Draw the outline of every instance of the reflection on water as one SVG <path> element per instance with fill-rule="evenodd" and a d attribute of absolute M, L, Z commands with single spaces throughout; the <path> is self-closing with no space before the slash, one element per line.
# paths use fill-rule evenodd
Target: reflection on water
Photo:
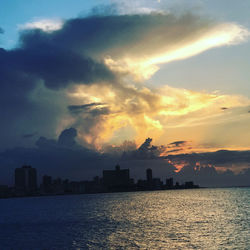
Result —
<path fill-rule="evenodd" d="M 21 198 L 0 200 L 0 249 L 135 249 L 246 249 L 250 249 L 250 188 L 235 188 L 233 189 L 215 189 L 181 190 L 146 192 L 104 194 L 48 197 Z"/>

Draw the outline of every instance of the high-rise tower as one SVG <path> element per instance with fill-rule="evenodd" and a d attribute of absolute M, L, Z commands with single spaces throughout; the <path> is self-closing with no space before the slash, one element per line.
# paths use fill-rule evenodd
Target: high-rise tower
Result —
<path fill-rule="evenodd" d="M 16 190 L 24 191 L 27 192 L 31 193 L 36 191 L 37 187 L 37 174 L 36 169 L 31 167 L 32 166 L 24 166 L 21 168 L 16 168 L 15 171 L 15 186 Z"/>

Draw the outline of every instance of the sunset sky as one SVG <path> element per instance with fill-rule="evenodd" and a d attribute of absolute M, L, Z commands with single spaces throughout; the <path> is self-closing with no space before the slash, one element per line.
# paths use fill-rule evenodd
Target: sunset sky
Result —
<path fill-rule="evenodd" d="M 244 159 L 240 156 L 237 160 L 226 160 L 227 154 L 223 154 L 223 161 L 209 161 L 205 164 L 220 165 L 221 169 L 230 169 L 236 173 L 250 165 L 250 82 L 250 15 L 250 1 L 222 0 L 218 1 L 198 0 L 178 0 L 112 1 L 58 0 L 50 1 L 26 0 L 3 1 L 0 11 L 0 91 L 1 138 L 0 148 L 4 165 L 12 164 L 10 160 L 6 160 L 6 153 L 18 147 L 24 149 L 53 144 L 65 129 L 74 128 L 77 132 L 70 135 L 80 147 L 98 154 L 113 154 L 118 150 L 126 151 L 137 150 L 147 138 L 153 138 L 152 144 L 157 146 L 157 157 L 162 159 L 171 155 L 166 161 L 179 169 L 188 159 L 182 155 L 196 153 L 207 159 L 207 154 L 221 150 L 247 154 Z M 151 140 L 147 148 L 152 151 Z M 200 162 L 199 156 L 195 161 Z"/>

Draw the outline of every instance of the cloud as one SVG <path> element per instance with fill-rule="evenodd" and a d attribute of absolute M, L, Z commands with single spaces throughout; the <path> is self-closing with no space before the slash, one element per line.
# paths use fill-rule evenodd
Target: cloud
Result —
<path fill-rule="evenodd" d="M 178 60 L 182 60 L 194 56 L 212 48 L 228 45 L 232 45 L 240 43 L 244 41 L 248 38 L 249 34 L 248 30 L 233 23 L 222 23 L 224 24 L 215 23 L 210 20 L 206 20 L 189 13 L 178 17 L 172 14 L 151 13 L 150 15 L 126 16 L 117 18 L 117 22 L 125 22 L 129 24 L 125 31 L 129 40 L 124 39 L 115 46 L 111 48 L 106 48 L 108 52 L 104 62 L 113 70 L 123 74 L 132 74 L 135 80 L 142 80 L 147 79 L 153 75 L 158 69 L 158 64 L 167 63 Z M 115 36 L 119 39 L 118 32 Z M 121 45 L 121 49 L 115 48 Z M 136 34 L 132 37 L 129 37 L 133 34 Z"/>
<path fill-rule="evenodd" d="M 0 27 L 0 34 L 3 34 L 4 33 L 4 29 Z"/>
<path fill-rule="evenodd" d="M 24 134 L 23 137 L 23 138 L 27 138 L 28 139 L 33 137 L 37 135 L 36 131 L 35 133 Z"/>
<path fill-rule="evenodd" d="M 150 89 L 142 86 L 119 84 L 114 85 L 91 85 L 77 86 L 68 93 L 69 97 L 74 98 L 75 105 L 74 110 L 78 112 L 72 113 L 75 121 L 72 126 L 79 128 L 82 138 L 89 143 L 98 147 L 111 141 L 117 139 L 116 136 L 128 136 L 122 139 L 135 140 L 137 144 L 141 144 L 145 137 L 149 136 L 159 140 L 165 132 L 176 128 L 183 129 L 190 127 L 200 126 L 202 127 L 219 125 L 223 126 L 229 122 L 236 120 L 244 122 L 244 119 L 248 119 L 247 114 L 242 114 L 242 110 L 249 106 L 250 101 L 242 96 L 230 95 L 223 95 L 211 93 L 190 91 L 186 89 L 173 88 L 168 86 L 156 89 Z M 108 112 L 96 112 L 100 116 L 94 116 L 90 115 L 90 110 L 101 110 L 107 108 Z M 231 112 L 223 112 L 217 107 L 224 106 L 230 107 Z M 88 104 L 94 103 L 103 104 L 97 106 L 93 105 L 80 107 L 83 101 Z M 191 133 L 189 140 L 196 140 L 196 133 Z M 160 143 L 165 141 L 162 138 Z M 84 127 L 88 127 L 87 131 Z"/>
<path fill-rule="evenodd" d="M 187 171 L 193 175 L 191 176 L 199 176 L 204 175 L 201 179 L 201 181 L 206 179 L 206 185 L 211 185 L 214 183 L 218 183 L 215 185 L 221 185 L 226 181 L 222 178 L 225 174 L 227 177 L 229 172 L 231 176 L 231 185 L 249 185 L 249 181 L 244 174 L 249 174 L 250 162 L 250 150 L 239 150 L 235 151 L 231 150 L 218 150 L 218 151 L 198 153 L 177 154 L 173 155 L 170 154 L 164 157 L 167 160 L 177 168 L 180 173 L 186 175 Z M 212 170 L 215 179 L 213 179 L 213 176 L 206 176 L 206 169 L 210 174 Z M 229 186 L 229 180 L 227 184 Z M 244 181 L 241 180 L 243 177 Z M 221 180 L 221 184 L 219 183 Z"/>
<path fill-rule="evenodd" d="M 77 105 L 69 105 L 68 108 L 69 111 L 74 114 L 78 114 L 82 112 L 87 112 L 85 111 L 93 110 L 93 108 L 97 108 L 95 107 L 106 105 L 102 103 L 87 103 L 89 104 Z"/>
<path fill-rule="evenodd" d="M 124 140 L 120 145 L 113 145 L 107 144 L 103 146 L 101 151 L 106 154 L 109 154 L 114 155 L 118 157 L 125 157 L 126 159 L 126 156 L 123 156 L 127 154 L 136 151 L 137 147 L 136 143 L 133 141 Z"/>
<path fill-rule="evenodd" d="M 69 147 L 73 147 L 77 144 L 76 143 L 75 139 L 77 135 L 77 130 L 74 128 L 68 128 L 70 129 L 65 129 L 60 135 L 58 139 L 58 143 L 60 146 Z"/>
<path fill-rule="evenodd" d="M 247 39 L 249 33 L 245 28 L 233 23 L 218 23 L 189 13 L 185 13 L 181 15 L 176 15 L 172 13 L 164 13 L 152 12 L 145 14 L 132 14 L 119 15 L 113 11 L 109 14 L 101 8 L 100 12 L 94 10 L 94 15 L 81 18 L 72 19 L 65 21 L 63 25 L 56 31 L 45 35 L 42 33 L 26 32 L 23 36 L 21 41 L 25 46 L 32 47 L 37 47 L 42 44 L 58 45 L 63 49 L 70 49 L 74 52 L 96 60 L 104 61 L 109 68 L 117 73 L 134 75 L 135 79 L 141 79 L 150 77 L 158 68 L 158 64 L 171 62 L 171 61 L 183 59 L 196 55 L 208 49 L 221 46 L 237 44 Z"/>
<path fill-rule="evenodd" d="M 110 141 L 123 141 L 125 136 L 139 144 L 147 137 L 159 138 L 166 129 L 173 127 L 183 127 L 211 123 L 211 114 L 221 117 L 215 121 L 224 122 L 222 115 L 214 111 L 215 106 L 238 107 L 249 105 L 249 101 L 238 96 L 229 96 L 195 92 L 187 90 L 168 87 L 154 89 L 138 85 L 133 81 L 150 77 L 157 69 L 159 64 L 190 57 L 214 47 L 242 42 L 247 38 L 248 32 L 245 28 L 233 23 L 217 23 L 208 19 L 186 12 L 179 14 L 167 12 L 156 12 L 152 11 L 141 14 L 121 14 L 115 11 L 109 12 L 97 9 L 92 15 L 62 21 L 54 20 L 39 20 L 22 27 L 18 46 L 11 50 L 0 49 L 0 62 L 2 66 L 0 70 L 0 98 L 1 102 L 0 111 L 2 123 L 0 133 L 1 137 L 9 145 L 0 145 L 4 148 L 24 143 L 20 135 L 26 134 L 27 128 L 31 127 L 40 134 L 55 138 L 65 127 L 77 127 L 79 135 L 79 139 L 83 145 L 100 149 Z M 34 142 L 35 137 L 28 141 Z"/>
<path fill-rule="evenodd" d="M 217 165 L 226 164 L 230 164 L 245 163 L 250 164 L 250 151 L 240 151 L 222 150 L 218 150 L 220 151 L 212 152 L 196 153 L 188 154 L 170 155 L 166 156 L 166 158 L 174 161 L 178 161 L 179 162 L 184 161 L 188 163 L 193 162 L 199 162 L 207 164 Z"/>
<path fill-rule="evenodd" d="M 243 186 L 249 186 L 250 168 L 245 169 L 239 173 L 237 174 L 228 169 L 226 171 L 220 172 L 222 171 L 217 171 L 215 167 L 206 165 L 208 166 L 195 167 L 191 165 L 187 165 L 182 168 L 180 172 L 177 173 L 176 178 L 178 181 L 182 181 L 187 180 L 187 179 L 192 180 L 196 183 L 200 183 L 200 185 L 207 187 L 222 187 Z"/>
<path fill-rule="evenodd" d="M 169 144 L 167 144 L 171 147 L 179 147 L 186 144 L 188 142 L 186 141 L 176 141 L 174 142 L 173 142 Z"/>
<path fill-rule="evenodd" d="M 42 136 L 42 137 L 39 138 L 36 142 L 36 146 L 37 146 L 41 149 L 52 148 L 57 146 L 57 141 L 53 139 L 47 139 L 47 138 Z"/>
<path fill-rule="evenodd" d="M 77 130 L 74 128 L 67 128 L 69 129 L 64 129 L 60 134 L 58 138 L 58 140 L 52 139 L 48 139 L 45 137 L 40 137 L 36 142 L 36 146 L 41 149 L 48 149 L 53 148 L 51 149 L 60 148 L 76 149 L 76 150 L 81 148 L 81 146 L 77 143 L 75 139 L 77 138 Z"/>
<path fill-rule="evenodd" d="M 18 26 L 18 27 L 20 30 L 24 30 L 39 29 L 45 32 L 52 32 L 61 29 L 63 25 L 63 21 L 59 19 L 42 19 L 35 21 L 26 23 Z"/>
<path fill-rule="evenodd" d="M 160 158 L 161 153 L 165 151 L 165 146 L 155 146 L 151 144 L 153 139 L 151 138 L 147 138 L 137 149 L 128 151 L 124 151 L 122 156 L 122 160 L 144 160 L 161 159 L 161 156 Z"/>
<path fill-rule="evenodd" d="M 170 143 L 166 145 L 162 151 L 161 155 L 165 155 L 168 154 L 173 153 L 177 154 L 188 148 L 189 149 L 191 149 L 191 146 L 190 146 L 188 141 L 176 141 L 171 143 Z"/>
<path fill-rule="evenodd" d="M 113 3 L 108 5 L 102 4 L 98 5 L 94 7 L 93 7 L 88 15 L 90 17 L 95 17 L 112 16 L 121 14 L 120 7 L 121 6 L 125 5 L 122 2 L 119 6 L 117 3 Z"/>
<path fill-rule="evenodd" d="M 86 84 L 94 82 L 111 80 L 114 78 L 112 73 L 108 70 L 106 66 L 91 59 L 80 55 L 66 49 L 62 50 L 56 46 L 44 44 L 35 48 L 23 48 L 10 51 L 6 51 L 3 53 L 2 59 L 6 65 L 2 70 L 7 74 L 10 70 L 9 75 L 14 72 L 17 79 L 22 77 L 24 75 L 28 75 L 29 78 L 33 78 L 34 83 L 32 87 L 34 87 L 36 82 L 41 81 L 49 88 L 55 89 L 65 87 L 72 83 L 84 83 Z M 6 75 L 6 79 L 2 77 L 4 82 L 9 80 Z M 31 39 L 37 39 L 35 33 Z M 36 33 L 44 33 L 39 31 L 32 31 Z"/>

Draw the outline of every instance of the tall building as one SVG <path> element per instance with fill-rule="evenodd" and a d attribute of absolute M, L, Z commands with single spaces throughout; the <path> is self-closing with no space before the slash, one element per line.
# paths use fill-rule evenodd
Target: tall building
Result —
<path fill-rule="evenodd" d="M 24 166 L 21 168 L 16 168 L 15 171 L 15 186 L 16 190 L 19 190 L 31 193 L 36 191 L 37 189 L 37 174 L 36 169 L 31 167 L 32 166 Z"/>
<path fill-rule="evenodd" d="M 146 171 L 147 180 L 148 184 L 152 184 L 152 178 L 153 180 L 152 175 L 152 169 L 148 168 Z"/>
<path fill-rule="evenodd" d="M 120 169 L 120 167 L 118 164 L 115 169 L 116 170 L 104 170 L 103 173 L 103 184 L 110 189 L 115 188 L 123 188 L 128 187 L 130 186 L 130 182 L 129 169 Z"/>

